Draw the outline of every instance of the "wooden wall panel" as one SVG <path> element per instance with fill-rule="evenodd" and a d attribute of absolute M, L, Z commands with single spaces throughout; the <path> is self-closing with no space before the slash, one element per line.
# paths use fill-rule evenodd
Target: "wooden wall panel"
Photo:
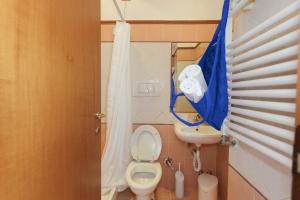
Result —
<path fill-rule="evenodd" d="M 175 23 L 165 22 L 150 22 L 144 21 L 146 22 L 132 23 L 131 26 L 132 31 L 131 34 L 131 41 L 134 42 L 210 42 L 211 38 L 217 26 L 216 22 L 211 22 L 211 24 L 207 23 L 199 22 L 192 23 L 180 22 Z M 101 23 L 101 42 L 109 42 L 113 41 L 113 32 L 114 21 L 109 23 Z"/>

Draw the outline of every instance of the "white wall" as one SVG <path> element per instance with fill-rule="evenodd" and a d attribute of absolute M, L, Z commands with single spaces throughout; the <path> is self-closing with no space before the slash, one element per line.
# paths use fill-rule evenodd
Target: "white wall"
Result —
<path fill-rule="evenodd" d="M 266 157 L 257 151 L 241 143 L 238 147 L 230 147 L 229 161 L 232 166 L 268 199 L 275 200 L 286 200 L 291 199 L 291 187 L 292 175 L 290 170 L 282 166 L 276 162 Z M 253 10 L 240 14 L 235 20 L 235 27 L 234 38 L 238 37 L 259 24 L 296 0 L 256 0 Z"/>
<path fill-rule="evenodd" d="M 131 54 L 130 61 L 132 85 L 132 111 L 133 123 L 152 124 L 172 124 L 173 119 L 169 111 L 170 87 L 171 54 L 171 43 L 150 43 L 132 42 L 130 53 Z M 112 43 L 102 43 L 101 48 L 101 108 L 102 112 L 106 113 L 106 107 L 107 89 L 110 67 L 112 52 Z M 133 91 L 137 83 L 146 82 L 149 81 L 159 82 L 161 90 L 159 96 L 148 97 L 142 96 L 134 96 Z"/>
<path fill-rule="evenodd" d="M 223 0 L 132 0 L 127 3 L 125 15 L 127 20 L 213 20 L 220 19 Z M 117 12 L 112 0 L 101 0 L 101 20 L 114 20 L 119 19 Z M 124 7 L 125 3 L 120 0 L 117 0 L 120 5 L 122 12 Z"/>

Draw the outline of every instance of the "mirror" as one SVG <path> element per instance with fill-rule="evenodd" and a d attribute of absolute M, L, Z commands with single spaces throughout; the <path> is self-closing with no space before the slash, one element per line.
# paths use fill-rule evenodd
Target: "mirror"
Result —
<path fill-rule="evenodd" d="M 193 64 L 198 64 L 199 61 L 209 44 L 210 43 L 204 42 L 200 42 L 196 43 L 195 42 L 191 43 L 172 43 L 172 71 L 174 71 L 174 75 L 176 91 L 177 92 L 181 91 L 179 89 L 178 77 L 182 70 L 187 66 Z M 176 102 L 175 107 L 175 111 L 178 113 L 195 113 L 195 111 L 187 99 L 183 97 L 179 97 Z"/>

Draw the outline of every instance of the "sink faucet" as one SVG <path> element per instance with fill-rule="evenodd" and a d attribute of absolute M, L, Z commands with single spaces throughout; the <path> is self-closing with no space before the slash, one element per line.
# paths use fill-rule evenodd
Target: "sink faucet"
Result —
<path fill-rule="evenodd" d="M 196 122 L 202 119 L 202 118 L 198 113 L 195 117 L 194 115 L 194 121 Z"/>

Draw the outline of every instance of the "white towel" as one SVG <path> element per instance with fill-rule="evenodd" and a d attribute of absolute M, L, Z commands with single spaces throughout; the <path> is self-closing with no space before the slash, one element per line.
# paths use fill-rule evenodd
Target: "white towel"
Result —
<path fill-rule="evenodd" d="M 191 77 L 190 78 L 184 79 L 180 84 L 180 89 L 185 95 L 188 99 L 196 103 L 199 102 L 202 97 L 204 93 L 201 88 L 199 82 L 195 79 Z"/>
<path fill-rule="evenodd" d="M 200 80 L 202 79 L 201 77 L 205 78 L 203 76 L 203 74 L 201 68 L 200 69 L 199 65 L 189 65 L 187 66 L 186 66 L 180 74 L 178 78 L 179 81 L 183 81 L 185 79 L 190 77 L 194 77 L 196 80 Z"/>
<path fill-rule="evenodd" d="M 196 103 L 200 101 L 204 94 L 207 89 L 207 85 L 202 72 L 201 68 L 197 65 L 189 65 L 181 72 L 178 78 L 179 82 L 179 87 L 180 89 L 185 95 L 188 99 Z"/>

